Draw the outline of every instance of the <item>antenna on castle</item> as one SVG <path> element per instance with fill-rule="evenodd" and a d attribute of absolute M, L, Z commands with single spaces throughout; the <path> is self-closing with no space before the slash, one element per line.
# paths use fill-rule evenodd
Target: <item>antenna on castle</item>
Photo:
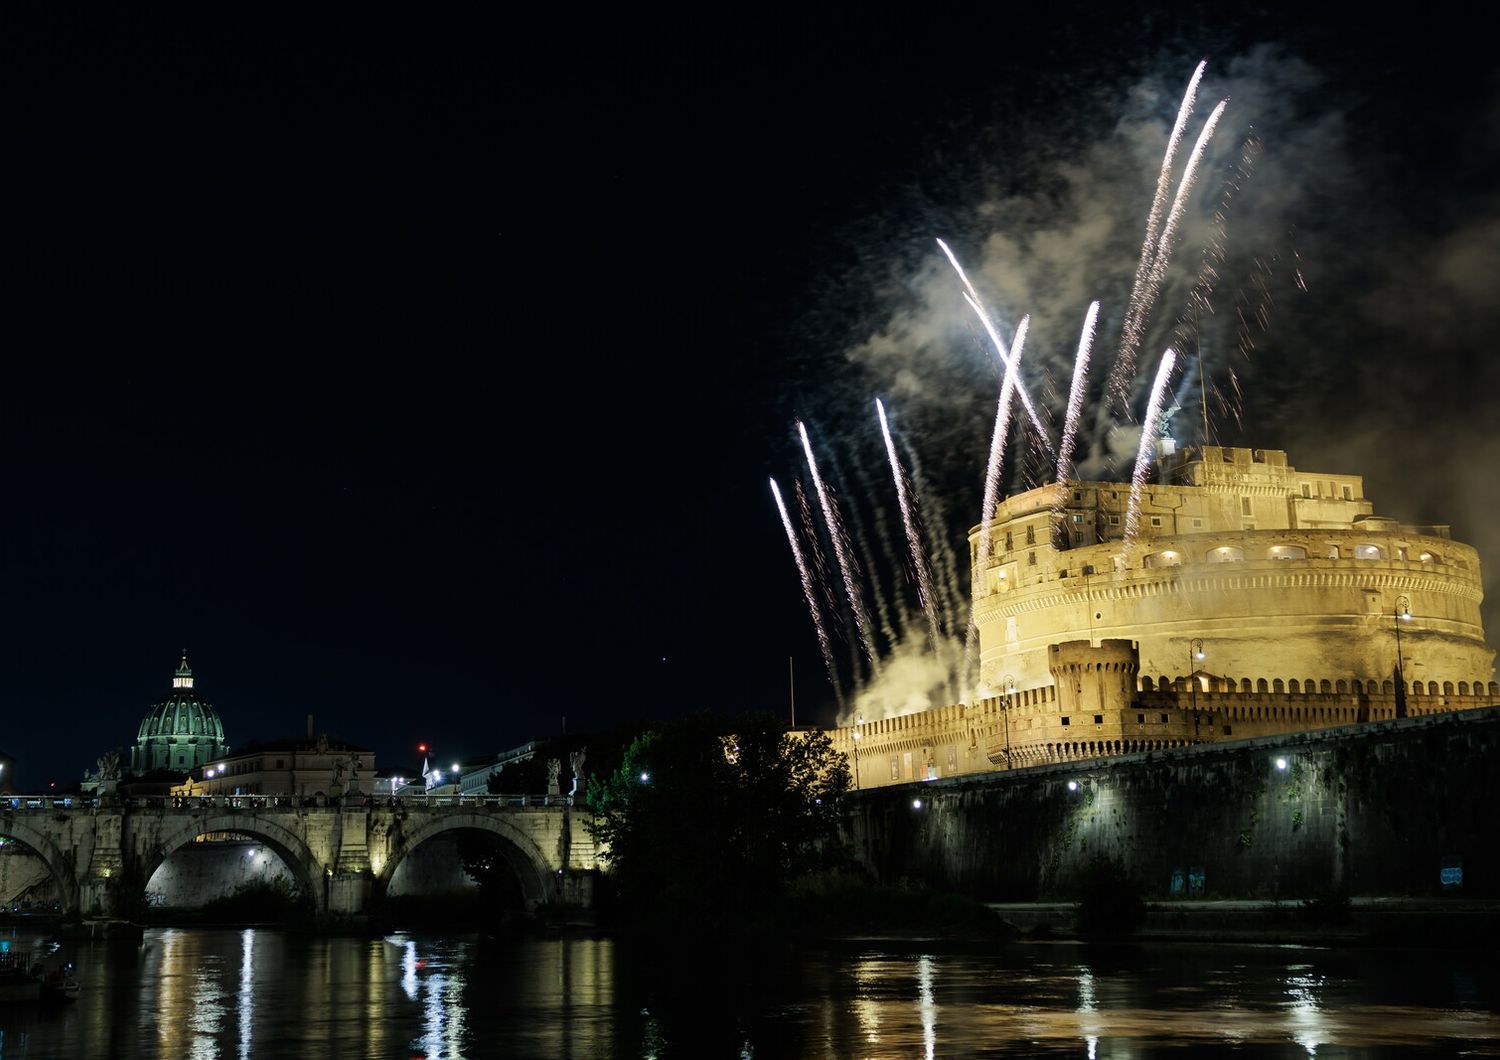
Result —
<path fill-rule="evenodd" d="M 791 721 L 791 729 L 795 730 L 797 726 L 795 710 L 795 692 L 794 661 L 792 656 L 788 656 L 789 687 Z"/>

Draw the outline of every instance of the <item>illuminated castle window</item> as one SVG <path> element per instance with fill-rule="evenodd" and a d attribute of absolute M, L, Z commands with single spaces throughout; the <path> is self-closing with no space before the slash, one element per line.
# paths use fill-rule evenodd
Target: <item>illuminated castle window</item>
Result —
<path fill-rule="evenodd" d="M 1307 559 L 1307 550 L 1301 546 L 1283 545 L 1271 547 L 1268 552 L 1268 558 L 1275 560 L 1290 560 Z"/>
<path fill-rule="evenodd" d="M 1383 550 L 1377 545 L 1373 544 L 1361 544 L 1354 547 L 1354 558 L 1357 560 L 1380 560 L 1384 558 Z"/>
<path fill-rule="evenodd" d="M 1149 568 L 1181 565 L 1182 561 L 1181 553 L 1170 550 L 1148 555 L 1144 559 L 1145 566 Z"/>
<path fill-rule="evenodd" d="M 1211 563 L 1236 562 L 1244 560 L 1244 551 L 1240 548 L 1229 546 L 1222 546 L 1209 551 L 1206 556 L 1206 560 Z"/>

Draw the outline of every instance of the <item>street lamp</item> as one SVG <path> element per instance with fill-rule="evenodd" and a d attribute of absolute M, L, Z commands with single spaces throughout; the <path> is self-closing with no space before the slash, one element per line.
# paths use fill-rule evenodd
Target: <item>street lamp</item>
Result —
<path fill-rule="evenodd" d="M 1189 660 L 1189 679 L 1191 687 L 1191 700 L 1194 725 L 1194 733 L 1195 743 L 1199 738 L 1200 730 L 1199 726 L 1200 720 L 1196 704 L 1196 693 L 1198 685 L 1197 672 L 1197 663 L 1205 658 L 1202 638 L 1195 638 L 1190 641 Z"/>
<path fill-rule="evenodd" d="M 1014 677 L 1008 674 L 1001 678 L 1001 689 L 1005 699 L 1002 708 L 1003 723 L 1005 736 L 1007 771 L 1013 768 L 1011 749 L 1009 737 L 1008 716 L 1012 703 L 1016 683 Z"/>
<path fill-rule="evenodd" d="M 1395 697 L 1396 717 L 1401 718 L 1407 717 L 1407 705 L 1401 644 L 1401 622 L 1411 620 L 1410 601 L 1406 595 L 1397 597 L 1393 610 L 1393 623 L 1395 634 L 1397 657 Z"/>

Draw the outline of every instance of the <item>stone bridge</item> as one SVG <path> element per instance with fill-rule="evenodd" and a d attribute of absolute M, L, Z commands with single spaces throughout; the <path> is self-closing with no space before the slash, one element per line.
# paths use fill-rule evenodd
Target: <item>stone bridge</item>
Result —
<path fill-rule="evenodd" d="M 528 910 L 545 903 L 591 904 L 598 862 L 589 828 L 593 813 L 560 797 L 455 796 L 443 798 L 345 799 L 343 805 L 317 800 L 233 797 L 124 799 L 106 795 L 97 800 L 42 798 L 0 800 L 0 833 L 30 849 L 46 864 L 59 886 L 64 912 L 98 916 L 115 912 L 120 897 L 144 886 L 164 860 L 179 848 L 204 836 L 229 834 L 253 838 L 276 852 L 297 879 L 320 915 L 351 916 L 363 914 L 382 898 L 400 862 L 425 841 L 458 830 L 490 834 L 518 878 Z"/>

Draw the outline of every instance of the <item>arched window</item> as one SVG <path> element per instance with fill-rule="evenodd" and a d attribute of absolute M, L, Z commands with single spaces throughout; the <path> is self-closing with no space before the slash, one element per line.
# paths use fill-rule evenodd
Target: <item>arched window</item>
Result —
<path fill-rule="evenodd" d="M 1153 679 L 1149 676 L 1142 677 L 1142 684 L 1143 690 L 1149 692 L 1154 690 L 1154 684 Z"/>
<path fill-rule="evenodd" d="M 1450 696 L 1454 694 L 1454 688 L 1452 682 L 1442 682 L 1443 695 Z"/>
<path fill-rule="evenodd" d="M 1241 682 L 1241 691 L 1247 693 L 1252 692 L 1252 683 L 1250 678 L 1244 678 Z"/>
<path fill-rule="evenodd" d="M 1147 555 L 1144 560 L 1144 566 L 1148 568 L 1175 566 L 1181 565 L 1182 561 L 1181 553 L 1171 550 Z"/>
<path fill-rule="evenodd" d="M 1382 692 L 1388 694 L 1392 693 L 1394 690 L 1392 681 L 1386 681 L 1382 683 Z"/>
<path fill-rule="evenodd" d="M 1278 694 L 1284 693 L 1285 687 L 1283 680 L 1278 678 L 1273 681 L 1272 691 Z"/>
<path fill-rule="evenodd" d="M 1458 684 L 1458 694 L 1463 695 L 1469 695 L 1469 687 L 1467 682 L 1461 681 Z"/>
<path fill-rule="evenodd" d="M 1262 693 L 1266 693 L 1269 689 L 1267 680 L 1263 678 L 1257 680 L 1257 692 Z"/>
<path fill-rule="evenodd" d="M 1315 679 L 1309 678 L 1304 683 L 1304 691 L 1310 694 L 1314 693 L 1318 687 Z"/>
<path fill-rule="evenodd" d="M 1326 557 L 1327 559 L 1336 560 L 1340 558 L 1340 548 L 1335 544 L 1327 546 Z"/>
<path fill-rule="evenodd" d="M 1206 562 L 1213 563 L 1244 561 L 1244 550 L 1240 548 L 1231 546 L 1221 546 L 1208 551 L 1205 556 Z"/>
<path fill-rule="evenodd" d="M 1299 560 L 1307 558 L 1307 552 L 1304 547 L 1295 545 L 1278 545 L 1270 548 L 1267 554 L 1268 558 L 1274 560 Z"/>
<path fill-rule="evenodd" d="M 1320 681 L 1320 691 L 1325 694 L 1330 694 L 1334 691 L 1331 683 L 1327 678 Z"/>
<path fill-rule="evenodd" d="M 1500 682 L 1494 682 L 1490 682 L 1488 687 L 1489 693 L 1492 696 L 1500 695 Z"/>
<path fill-rule="evenodd" d="M 1384 559 L 1384 552 L 1381 547 L 1375 544 L 1368 543 L 1356 545 L 1354 551 L 1354 558 L 1357 560 L 1379 560 Z"/>
<path fill-rule="evenodd" d="M 1336 683 L 1336 691 L 1341 694 L 1348 693 L 1348 686 L 1346 681 L 1340 678 Z"/>
<path fill-rule="evenodd" d="M 1429 551 L 1424 550 L 1420 553 L 1418 558 L 1421 563 L 1441 563 L 1441 558 Z"/>
<path fill-rule="evenodd" d="M 1301 690 L 1300 684 L 1298 679 L 1290 679 L 1288 683 L 1288 691 L 1293 694 L 1300 694 Z"/>

